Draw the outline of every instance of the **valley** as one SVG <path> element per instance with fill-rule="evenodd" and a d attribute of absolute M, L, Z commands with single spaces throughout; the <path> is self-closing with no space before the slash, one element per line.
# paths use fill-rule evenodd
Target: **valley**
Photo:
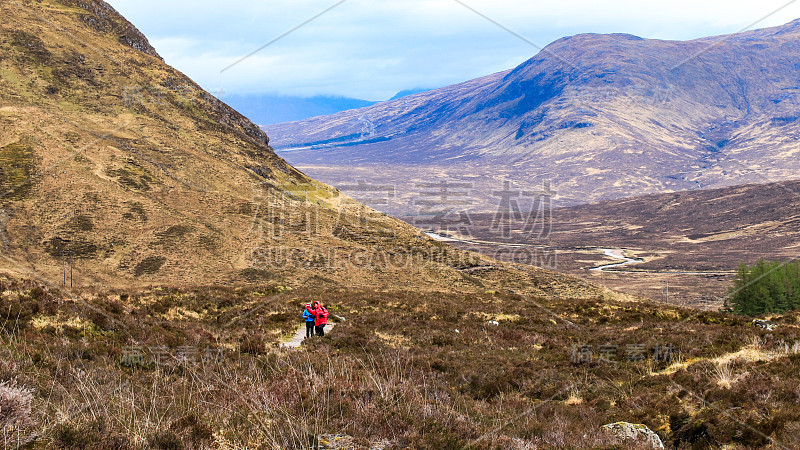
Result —
<path fill-rule="evenodd" d="M 453 215 L 447 216 L 439 223 L 424 223 L 452 245 L 505 260 L 540 265 L 587 279 L 638 297 L 681 305 L 715 310 L 723 306 L 739 263 L 753 264 L 761 258 L 788 260 L 797 259 L 800 240 L 800 181 L 747 185 L 728 188 L 652 195 L 551 210 L 542 210 L 533 215 L 534 224 L 522 220 L 501 222 L 511 216 L 502 210 L 492 214 L 467 214 L 469 221 L 453 222 Z M 623 254 L 641 262 L 627 262 L 624 267 L 607 267 L 602 270 L 592 270 L 603 265 L 619 263 Z M 407 223 L 418 223 L 420 218 L 406 217 Z"/>
<path fill-rule="evenodd" d="M 332 115 L 267 127 L 279 154 L 297 167 L 378 210 L 401 218 L 418 229 L 444 232 L 454 246 L 505 260 L 536 264 L 598 282 L 634 296 L 707 309 L 721 308 L 738 264 L 769 258 L 785 259 L 797 257 L 797 157 L 797 133 L 792 104 L 797 104 L 797 74 L 789 69 L 800 56 L 793 43 L 800 28 L 796 20 L 783 26 L 685 42 L 649 40 L 627 35 L 578 35 L 560 39 L 517 68 L 443 88 Z M 554 209 L 547 242 L 528 242 L 530 236 L 508 233 L 511 223 L 495 230 L 496 213 L 518 207 L 525 213 L 540 191 L 551 190 L 545 207 Z M 601 271 L 588 270 L 596 265 L 617 261 L 603 256 L 604 248 L 621 249 L 644 262 Z M 778 54 L 782 64 L 768 63 Z"/>

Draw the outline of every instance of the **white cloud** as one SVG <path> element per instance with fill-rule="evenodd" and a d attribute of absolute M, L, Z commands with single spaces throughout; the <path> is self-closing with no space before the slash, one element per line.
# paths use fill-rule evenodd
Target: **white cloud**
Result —
<path fill-rule="evenodd" d="M 336 0 L 229 0 L 223 3 L 209 0 L 176 0 L 169 2 L 150 0 L 109 0 L 112 4 L 146 34 L 166 60 L 212 91 L 221 87 L 232 93 L 274 92 L 289 95 L 330 94 L 381 100 L 400 90 L 417 87 L 438 87 L 506 69 L 533 56 L 538 50 L 451 0 L 349 0 L 222 74 L 220 70 L 334 4 Z M 601 2 L 585 0 L 572 0 L 523 2 L 508 0 L 461 0 L 542 47 L 563 36 L 586 32 L 624 32 L 651 38 L 686 39 L 738 31 L 785 5 L 785 0 L 740 1 L 698 0 L 646 1 L 621 0 Z M 757 28 L 782 24 L 800 16 L 800 3 L 788 7 L 757 24 Z"/>

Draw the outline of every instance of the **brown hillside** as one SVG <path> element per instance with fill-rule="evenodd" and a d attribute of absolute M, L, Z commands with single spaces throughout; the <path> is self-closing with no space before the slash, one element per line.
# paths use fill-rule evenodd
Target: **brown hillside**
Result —
<path fill-rule="evenodd" d="M 491 261 L 431 241 L 409 226 L 369 209 L 334 190 L 305 176 L 273 153 L 267 136 L 248 120 L 206 92 L 187 77 L 164 63 L 143 35 L 103 1 L 2 2 L 3 21 L 0 27 L 0 156 L 2 266 L 8 271 L 50 281 L 62 281 L 64 261 L 73 258 L 75 282 L 80 286 L 96 285 L 240 283 L 334 284 L 480 290 L 501 287 L 517 290 L 558 291 L 549 272 L 499 267 Z M 569 289 L 584 290 L 585 283 L 574 281 Z"/>
<path fill-rule="evenodd" d="M 800 180 L 776 183 L 743 185 L 725 188 L 650 195 L 551 210 L 547 217 L 551 217 L 547 246 L 558 271 L 589 278 L 593 281 L 630 294 L 683 305 L 716 309 L 722 306 L 740 263 L 752 264 L 760 260 L 795 260 L 800 242 Z M 530 253 L 509 251 L 508 244 L 530 244 L 533 236 L 520 230 L 504 233 L 493 214 L 473 214 L 469 234 L 453 244 L 460 248 L 515 261 L 530 258 Z M 623 249 L 627 256 L 642 259 L 637 263 L 600 272 L 588 269 L 604 264 L 621 262 L 604 254 L 604 249 Z M 441 233 L 456 235 L 456 228 L 444 222 L 433 228 Z M 669 283 L 669 296 L 664 293 L 665 283 Z"/>

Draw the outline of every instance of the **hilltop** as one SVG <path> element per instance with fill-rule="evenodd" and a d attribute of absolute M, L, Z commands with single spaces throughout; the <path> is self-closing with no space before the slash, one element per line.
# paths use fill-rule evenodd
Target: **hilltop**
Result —
<path fill-rule="evenodd" d="M 334 185 L 352 186 L 357 178 L 373 184 L 393 184 L 400 195 L 382 210 L 398 215 L 411 215 L 417 183 L 447 173 L 447 179 L 472 183 L 477 211 L 492 211 L 496 206 L 491 194 L 507 179 L 523 187 L 538 187 L 548 179 L 558 193 L 557 205 L 564 206 L 663 192 L 710 188 L 795 178 L 798 169 L 797 140 L 800 131 L 796 107 L 800 97 L 797 70 L 800 65 L 800 21 L 778 27 L 687 41 L 662 41 L 621 34 L 582 34 L 555 41 L 534 57 L 514 69 L 459 84 L 335 115 L 266 127 L 281 155 L 307 172 Z M 346 191 L 359 198 L 355 189 Z"/>

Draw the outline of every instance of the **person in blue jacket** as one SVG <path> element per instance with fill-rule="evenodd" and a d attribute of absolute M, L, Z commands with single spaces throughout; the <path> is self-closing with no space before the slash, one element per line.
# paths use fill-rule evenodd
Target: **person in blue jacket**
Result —
<path fill-rule="evenodd" d="M 302 314 L 303 319 L 305 320 L 306 328 L 306 338 L 313 337 L 315 328 L 315 324 L 316 316 L 311 304 L 307 303 Z"/>

